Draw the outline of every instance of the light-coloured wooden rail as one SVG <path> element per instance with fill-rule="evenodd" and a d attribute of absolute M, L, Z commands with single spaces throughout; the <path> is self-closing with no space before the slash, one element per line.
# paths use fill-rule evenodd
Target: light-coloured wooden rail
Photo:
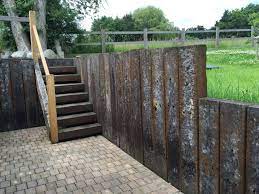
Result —
<path fill-rule="evenodd" d="M 36 22 L 36 15 L 35 11 L 30 11 L 29 14 L 30 31 L 31 45 L 32 56 L 35 63 L 39 63 L 39 59 L 41 59 L 45 74 L 46 78 L 46 83 L 48 98 L 48 110 L 50 129 L 50 138 L 52 143 L 57 143 L 58 141 L 58 129 L 57 118 L 56 105 L 55 86 L 54 75 L 50 74 L 46 59 L 45 58 L 41 44 L 37 29 Z"/>

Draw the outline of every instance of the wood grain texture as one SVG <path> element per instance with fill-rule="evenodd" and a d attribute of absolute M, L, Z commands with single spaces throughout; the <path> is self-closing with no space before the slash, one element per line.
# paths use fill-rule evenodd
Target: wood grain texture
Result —
<path fill-rule="evenodd" d="M 0 111 L 1 115 L 0 120 L 0 131 L 8 131 L 14 129 L 16 129 L 13 120 L 14 122 L 14 112 L 12 104 L 12 92 L 11 83 L 10 68 L 9 63 L 10 62 L 1 60 L 0 63 L 1 64 L 0 69 Z"/>
<path fill-rule="evenodd" d="M 167 161 L 168 177 L 168 181 L 176 187 L 179 188 L 180 186 L 180 143 L 179 118 L 179 74 L 178 76 L 179 70 L 179 53 L 177 47 L 172 49 L 166 49 L 164 52 L 164 69 L 165 75 L 164 73 L 165 91 L 165 116 L 167 139 L 166 138 L 167 144 Z"/>
<path fill-rule="evenodd" d="M 22 60 L 20 64 L 21 65 L 23 66 L 23 73 L 22 71 L 23 76 L 24 96 L 26 109 L 27 127 L 29 128 L 38 126 L 39 123 L 42 123 L 43 119 L 42 120 L 43 114 L 42 116 L 38 97 L 37 90 L 35 86 L 36 86 L 36 79 L 34 69 L 34 64 L 30 61 L 26 60 Z"/>
<path fill-rule="evenodd" d="M 197 65 L 195 62 L 195 57 L 199 57 L 195 55 L 195 47 L 189 46 L 191 47 L 186 47 L 180 48 L 179 53 L 179 87 L 180 119 L 180 125 L 181 147 L 181 163 L 180 161 L 181 170 L 180 174 L 181 180 L 181 185 L 180 189 L 185 193 L 198 193 L 198 117 L 197 112 L 198 114 L 197 77 L 200 75 L 197 75 Z"/>
<path fill-rule="evenodd" d="M 199 184 L 200 188 L 199 192 L 202 193 L 215 193 L 215 194 L 219 193 L 219 167 L 220 163 L 219 156 L 220 129 L 219 120 L 220 111 L 219 106 L 219 101 L 211 99 L 203 98 L 205 99 L 200 99 L 199 114 L 199 171 L 200 177 Z"/>
<path fill-rule="evenodd" d="M 13 107 L 14 119 L 14 124 L 16 129 L 22 129 L 27 128 L 26 110 L 25 101 L 24 87 L 23 82 L 23 66 L 21 65 L 19 60 L 15 60 L 10 66 L 11 75 L 12 85 L 11 83 L 12 92 L 12 96 L 13 104 L 12 102 Z"/>
<path fill-rule="evenodd" d="M 245 105 L 233 102 L 225 101 L 221 101 L 220 104 L 220 193 L 245 193 L 245 138 L 246 116 L 246 109 Z"/>
<path fill-rule="evenodd" d="M 247 110 L 247 141 L 246 139 L 247 144 L 246 151 L 246 190 L 245 192 L 250 194 L 259 193 L 259 143 L 258 145 L 259 139 L 259 106 L 249 106 Z"/>
<path fill-rule="evenodd" d="M 58 141 L 58 125 L 57 120 L 56 103 L 55 86 L 54 75 L 48 75 L 46 78 L 47 89 L 48 97 L 48 104 L 50 127 L 50 138 L 52 143 L 57 143 Z"/>

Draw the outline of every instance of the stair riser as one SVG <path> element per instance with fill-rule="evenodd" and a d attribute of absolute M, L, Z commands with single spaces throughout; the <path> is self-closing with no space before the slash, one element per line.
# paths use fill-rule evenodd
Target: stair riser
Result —
<path fill-rule="evenodd" d="M 87 105 L 80 105 L 76 106 L 68 107 L 57 108 L 57 113 L 60 117 L 60 115 L 65 115 L 74 114 L 86 112 L 92 112 L 93 110 L 93 105 L 91 104 Z"/>
<path fill-rule="evenodd" d="M 84 124 L 91 124 L 97 122 L 97 116 L 95 115 L 88 115 L 90 116 L 85 116 L 72 118 L 60 120 L 58 120 L 58 124 L 59 128 L 64 128 L 76 126 Z"/>
<path fill-rule="evenodd" d="M 73 103 L 82 102 L 89 101 L 89 96 L 86 94 L 83 94 L 79 95 L 75 95 L 67 96 L 57 97 L 56 100 L 57 104 L 64 104 Z"/>
<path fill-rule="evenodd" d="M 92 127 L 91 129 L 87 128 L 89 129 L 83 129 L 79 131 L 73 131 L 69 132 L 59 133 L 59 141 L 63 141 L 70 140 L 74 139 L 81 138 L 94 135 L 98 135 L 102 133 L 102 129 L 99 125 L 99 127 Z"/>
<path fill-rule="evenodd" d="M 77 71 L 76 67 L 58 67 L 52 68 L 50 67 L 49 69 L 50 73 L 55 75 L 64 74 L 76 74 L 77 72 Z M 42 68 L 41 70 L 43 75 L 45 74 L 44 70 Z"/>
<path fill-rule="evenodd" d="M 81 81 L 81 77 L 78 75 L 70 75 L 68 76 L 54 76 L 55 83 L 58 84 L 73 83 L 80 83 Z M 43 77 L 45 82 L 46 82 L 46 80 L 45 76 Z"/>
<path fill-rule="evenodd" d="M 60 86 L 56 86 L 55 88 L 56 94 L 72 93 L 75 92 L 84 92 L 84 85 L 82 84 L 78 85 L 72 85 Z"/>

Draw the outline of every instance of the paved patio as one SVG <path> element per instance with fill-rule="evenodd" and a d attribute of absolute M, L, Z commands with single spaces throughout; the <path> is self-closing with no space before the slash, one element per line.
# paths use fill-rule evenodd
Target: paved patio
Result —
<path fill-rule="evenodd" d="M 0 194 L 5 193 L 181 193 L 176 189 L 120 149 L 102 136 L 91 137 L 52 145 L 48 139 L 44 127 L 26 129 L 10 132 L 0 133 Z"/>

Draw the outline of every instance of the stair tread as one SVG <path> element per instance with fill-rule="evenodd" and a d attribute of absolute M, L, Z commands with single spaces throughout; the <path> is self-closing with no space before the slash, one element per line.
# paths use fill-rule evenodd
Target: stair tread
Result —
<path fill-rule="evenodd" d="M 57 119 L 58 120 L 70 119 L 84 116 L 92 116 L 97 114 L 94 112 L 87 112 L 85 113 L 74 114 L 62 116 L 58 116 Z"/>
<path fill-rule="evenodd" d="M 74 106 L 83 105 L 91 105 L 91 102 L 80 102 L 79 103 L 75 103 L 65 104 L 55 106 L 58 108 L 66 108 Z"/>
<path fill-rule="evenodd" d="M 63 84 L 55 84 L 55 86 L 58 86 L 56 87 L 61 86 L 69 86 L 80 85 L 84 85 L 84 83 L 67 83 Z"/>
<path fill-rule="evenodd" d="M 59 129 L 59 133 L 68 132 L 80 130 L 86 129 L 90 129 L 94 127 L 100 127 L 102 126 L 98 123 L 94 123 L 92 124 L 80 125 L 78 126 L 66 128 Z"/>
<path fill-rule="evenodd" d="M 83 92 L 76 92 L 74 93 L 70 93 L 60 94 L 56 94 L 56 97 L 60 97 L 72 95 L 84 95 L 89 93 Z"/>

